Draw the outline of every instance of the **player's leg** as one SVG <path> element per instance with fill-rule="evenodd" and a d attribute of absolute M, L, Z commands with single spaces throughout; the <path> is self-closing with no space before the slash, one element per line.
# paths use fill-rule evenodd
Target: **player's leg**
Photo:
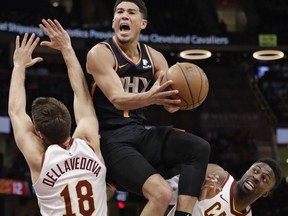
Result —
<path fill-rule="evenodd" d="M 144 184 L 143 187 L 143 192 L 144 196 L 149 200 L 141 213 L 141 216 L 162 215 L 165 213 L 168 207 L 172 197 L 172 192 L 171 188 L 165 179 L 159 174 L 155 174 L 151 176 L 150 176 Z"/>
<path fill-rule="evenodd" d="M 168 136 L 164 146 L 163 153 L 163 158 L 166 164 L 172 167 L 176 164 L 179 164 L 179 172 L 180 176 L 179 181 L 179 188 L 177 204 L 177 210 L 175 215 L 177 215 L 177 211 L 187 212 L 191 213 L 195 204 L 200 193 L 201 187 L 204 180 L 207 166 L 209 160 L 210 152 L 210 144 L 203 139 L 195 135 L 180 131 L 172 131 Z"/>
<path fill-rule="evenodd" d="M 171 188 L 168 183 L 164 180 L 162 176 L 158 174 L 154 168 L 150 165 L 142 155 L 137 156 L 129 156 L 120 160 L 109 168 L 109 177 L 113 182 L 113 183 L 130 192 L 140 195 L 144 196 L 148 201 L 143 210 L 140 216 L 164 215 L 168 206 L 172 196 L 172 192 Z"/>

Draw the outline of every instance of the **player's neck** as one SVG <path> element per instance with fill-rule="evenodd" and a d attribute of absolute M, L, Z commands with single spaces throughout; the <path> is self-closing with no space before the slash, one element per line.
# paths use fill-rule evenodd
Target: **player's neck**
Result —
<path fill-rule="evenodd" d="M 136 56 L 139 56 L 138 42 L 139 41 L 135 39 L 135 40 L 127 42 L 122 42 L 116 37 L 114 37 L 117 44 L 122 51 L 123 52 L 129 57 L 132 59 Z"/>
<path fill-rule="evenodd" d="M 71 145 L 71 141 L 72 139 L 73 138 L 69 137 L 68 138 L 64 143 L 60 144 L 60 145 L 64 146 L 67 150 L 70 149 Z"/>
<path fill-rule="evenodd" d="M 233 205 L 235 209 L 234 210 L 238 211 L 240 214 L 240 212 L 242 213 L 246 213 L 247 209 L 247 207 L 253 202 L 250 202 L 249 198 L 246 196 L 245 198 L 241 196 L 238 190 L 237 185 L 237 183 L 235 187 L 234 186 L 233 197 L 234 197 L 233 201 L 234 201 Z"/>
<path fill-rule="evenodd" d="M 131 47 L 127 47 L 127 49 L 123 48 L 125 49 L 122 49 L 126 56 L 127 56 L 134 62 L 138 62 L 140 57 L 140 52 L 137 46 L 135 47 L 137 48 Z"/>

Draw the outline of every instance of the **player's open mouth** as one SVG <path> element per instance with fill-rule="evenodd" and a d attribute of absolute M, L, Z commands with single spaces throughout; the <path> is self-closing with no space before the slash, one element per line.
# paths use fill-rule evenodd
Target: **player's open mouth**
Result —
<path fill-rule="evenodd" d="M 250 191 L 254 190 L 255 186 L 255 182 L 250 180 L 248 180 L 244 182 L 244 186 L 246 190 L 247 189 L 249 191 Z"/>
<path fill-rule="evenodd" d="M 130 26 L 126 23 L 122 23 L 120 26 L 120 31 L 125 32 L 129 31 L 130 30 Z"/>

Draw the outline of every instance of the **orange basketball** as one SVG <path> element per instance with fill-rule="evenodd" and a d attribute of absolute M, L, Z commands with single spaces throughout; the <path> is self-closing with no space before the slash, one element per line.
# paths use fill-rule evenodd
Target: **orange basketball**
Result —
<path fill-rule="evenodd" d="M 185 62 L 180 62 L 182 63 L 177 63 L 170 67 L 166 73 L 164 81 L 169 80 L 173 80 L 173 84 L 171 85 L 171 89 L 176 89 L 180 92 L 172 98 L 180 98 L 181 102 L 179 105 L 181 110 L 190 110 L 195 108 L 199 106 L 206 98 L 208 94 L 209 88 L 209 82 L 207 77 L 204 71 L 198 66 L 194 64 Z"/>

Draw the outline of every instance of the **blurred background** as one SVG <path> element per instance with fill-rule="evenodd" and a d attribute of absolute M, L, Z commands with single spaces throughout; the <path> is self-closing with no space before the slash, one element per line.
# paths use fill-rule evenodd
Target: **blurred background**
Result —
<path fill-rule="evenodd" d="M 156 0 L 145 0 L 148 10 L 148 27 L 142 33 L 140 40 L 162 52 L 170 65 L 180 62 L 191 62 L 201 67 L 207 75 L 210 87 L 208 96 L 202 105 L 190 111 L 180 111 L 170 115 L 160 107 L 149 107 L 149 120 L 147 124 L 173 125 L 203 137 L 211 143 L 212 151 L 210 161 L 220 165 L 232 174 L 238 180 L 247 168 L 256 160 L 263 157 L 271 157 L 277 159 L 282 166 L 284 175 L 280 187 L 271 198 L 260 199 L 252 205 L 254 216 L 279 216 L 288 215 L 288 148 L 288 64 L 287 60 L 288 44 L 288 0 Z M 69 32 L 73 45 L 90 84 L 92 80 L 86 73 L 85 63 L 88 50 L 97 43 L 113 35 L 111 24 L 114 1 L 97 0 L 1 0 L 0 5 L 0 216 L 40 216 L 35 195 L 31 187 L 30 175 L 26 162 L 16 146 L 7 111 L 7 105 L 15 38 L 17 34 L 30 33 L 34 32 L 44 39 L 43 35 L 38 26 L 42 18 L 57 18 Z M 38 96 L 54 96 L 61 100 L 72 110 L 73 96 L 66 72 L 66 67 L 60 54 L 50 49 L 37 47 L 34 56 L 42 56 L 44 61 L 27 70 L 26 88 L 28 97 L 27 110 L 29 112 L 31 102 Z M 119 191 L 109 192 L 109 211 L 111 216 L 134 216 L 139 214 L 146 200 L 129 193 Z M 182 50 L 208 50 L 212 54 L 210 58 L 200 59 L 184 59 L 179 56 Z M 261 60 L 253 58 L 253 53 L 260 50 L 278 50 L 284 53 L 283 57 L 277 54 L 265 54 Z M 194 54 L 187 57 L 195 58 Z"/>

